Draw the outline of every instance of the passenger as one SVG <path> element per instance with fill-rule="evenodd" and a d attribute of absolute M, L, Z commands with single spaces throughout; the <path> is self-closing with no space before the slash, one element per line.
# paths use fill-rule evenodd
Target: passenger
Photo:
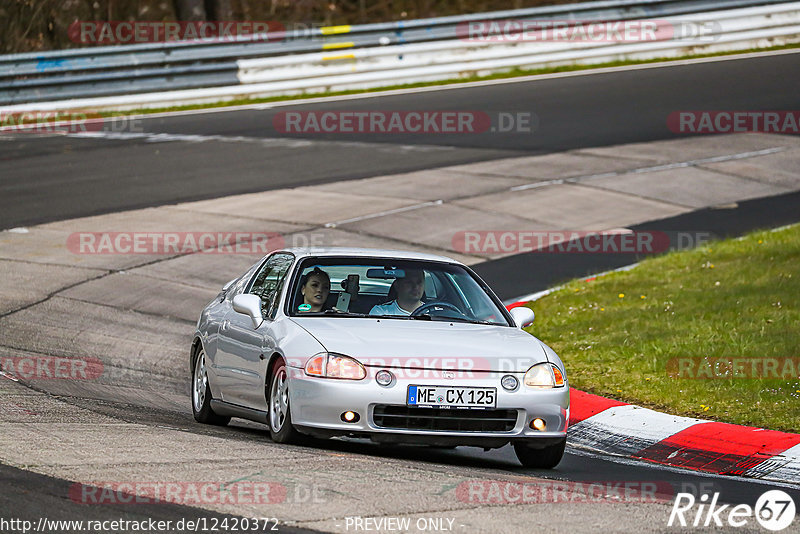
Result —
<path fill-rule="evenodd" d="M 396 279 L 393 285 L 397 295 L 396 299 L 386 303 L 374 306 L 370 311 L 370 315 L 403 315 L 408 316 L 416 309 L 424 304 L 421 299 L 424 293 L 425 287 L 424 271 L 417 269 L 405 269 L 405 277 Z"/>
<path fill-rule="evenodd" d="M 301 281 L 301 294 L 303 298 L 303 303 L 298 306 L 298 312 L 305 313 L 319 312 L 323 311 L 330 293 L 331 284 L 329 275 L 318 267 L 315 267 L 312 271 L 304 275 Z"/>

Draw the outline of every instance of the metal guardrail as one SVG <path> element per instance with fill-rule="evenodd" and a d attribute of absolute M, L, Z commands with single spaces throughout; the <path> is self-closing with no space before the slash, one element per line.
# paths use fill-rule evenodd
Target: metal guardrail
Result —
<path fill-rule="evenodd" d="M 698 39 L 688 32 L 697 26 L 682 27 L 680 18 L 662 17 L 658 22 L 668 24 L 677 33 L 667 40 L 619 43 L 586 41 L 577 43 L 567 42 L 512 41 L 503 43 L 489 42 L 475 42 L 468 45 L 459 40 L 403 45 L 401 54 L 396 47 L 359 49 L 348 54 L 348 61 L 331 61 L 331 56 L 323 53 L 256 59 L 243 59 L 238 62 L 240 70 L 239 79 L 246 84 L 286 81 L 294 81 L 298 87 L 314 86 L 338 76 L 355 76 L 389 70 L 407 82 L 418 81 L 415 77 L 435 69 L 436 74 L 467 72 L 492 71 L 501 68 L 534 66 L 566 59 L 588 59 L 594 55 L 604 58 L 618 54 L 629 56 L 639 53 L 648 54 L 673 49 L 678 45 L 686 48 L 710 44 L 749 41 L 754 38 L 753 32 L 757 32 L 765 38 L 790 32 L 800 34 L 800 3 L 759 8 L 748 8 L 715 12 L 713 22 L 716 27 Z"/>
<path fill-rule="evenodd" d="M 401 79 L 408 81 L 409 74 L 422 80 L 470 69 L 475 72 L 530 65 L 532 55 L 563 54 L 582 49 L 590 56 L 617 53 L 612 46 L 581 46 L 546 43 L 529 43 L 522 47 L 514 43 L 467 43 L 459 38 L 458 25 L 472 21 L 513 20 L 616 21 L 673 17 L 708 12 L 718 13 L 723 19 L 727 10 L 755 6 L 774 6 L 778 14 L 789 1 L 768 2 L 749 0 L 608 0 L 602 1 L 387 23 L 327 27 L 262 35 L 263 40 L 239 39 L 231 42 L 197 41 L 94 47 L 49 52 L 0 56 L 0 105 L 27 103 L 204 88 L 228 88 L 242 84 L 280 83 L 273 90 L 283 92 L 358 83 L 365 84 L 397 81 L 398 75 L 387 77 L 386 71 L 406 69 Z M 752 18 L 746 30 L 766 29 L 765 37 L 795 32 L 796 21 L 777 22 Z M 674 40 L 669 43 L 637 43 L 640 49 L 689 46 L 693 43 Z M 618 45 L 632 52 L 635 45 Z M 348 80 L 355 72 L 361 72 L 360 78 Z M 429 71 L 412 72 L 415 66 Z M 723 42 L 727 37 L 721 34 L 718 41 Z"/>

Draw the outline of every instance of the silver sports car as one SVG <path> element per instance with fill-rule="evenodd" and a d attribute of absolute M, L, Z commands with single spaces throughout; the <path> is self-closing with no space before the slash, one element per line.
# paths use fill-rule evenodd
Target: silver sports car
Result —
<path fill-rule="evenodd" d="M 325 438 L 336 436 L 366 437 L 378 442 L 426 444 L 439 447 L 470 446 L 496 448 L 511 443 L 523 466 L 553 468 L 563 457 L 569 414 L 569 389 L 564 365 L 554 351 L 521 328 L 532 323 L 535 314 L 528 308 L 506 309 L 488 286 L 471 269 L 447 257 L 387 250 L 328 248 L 283 250 L 268 255 L 235 280 L 230 281 L 200 315 L 190 354 L 193 414 L 198 422 L 225 425 L 235 416 L 268 424 L 273 441 L 287 443 L 306 435 Z"/>

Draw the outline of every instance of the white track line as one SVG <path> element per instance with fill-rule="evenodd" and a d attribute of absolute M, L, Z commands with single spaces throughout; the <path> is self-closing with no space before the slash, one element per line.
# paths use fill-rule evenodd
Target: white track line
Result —
<path fill-rule="evenodd" d="M 444 203 L 443 199 L 442 200 L 430 201 L 418 204 L 370 214 L 333 222 L 326 223 L 323 227 L 330 228 L 334 228 L 340 225 L 371 219 L 404 212 L 420 209 L 426 207 L 440 205 Z"/>

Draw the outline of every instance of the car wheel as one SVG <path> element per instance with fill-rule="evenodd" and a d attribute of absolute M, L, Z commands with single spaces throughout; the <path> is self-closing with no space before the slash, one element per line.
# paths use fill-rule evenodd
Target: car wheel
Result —
<path fill-rule="evenodd" d="M 534 448 L 522 442 L 514 442 L 514 449 L 517 457 L 523 466 L 532 468 L 551 469 L 557 466 L 560 462 L 564 454 L 566 443 L 566 437 L 564 439 L 555 444 L 541 448 Z"/>
<path fill-rule="evenodd" d="M 201 347 L 198 351 L 193 369 L 192 384 L 192 404 L 194 419 L 200 423 L 224 426 L 229 423 L 231 418 L 214 413 L 211 407 L 212 394 L 208 382 L 208 376 L 206 370 L 206 361 L 204 349 Z"/>
<path fill-rule="evenodd" d="M 292 425 L 288 386 L 288 377 L 285 364 L 282 359 L 277 359 L 274 364 L 270 382 L 268 399 L 269 405 L 269 424 L 272 440 L 278 443 L 289 443 L 298 441 L 300 436 L 296 429 Z"/>

